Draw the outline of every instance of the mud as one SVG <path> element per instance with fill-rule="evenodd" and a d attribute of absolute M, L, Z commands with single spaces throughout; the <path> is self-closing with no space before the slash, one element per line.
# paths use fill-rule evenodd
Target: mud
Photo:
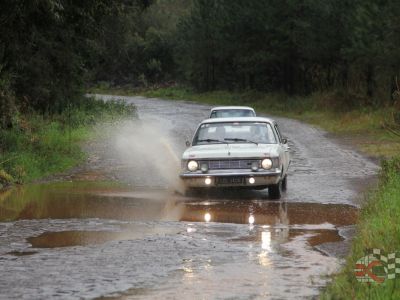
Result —
<path fill-rule="evenodd" d="M 137 105 L 140 120 L 128 120 L 98 128 L 101 138 L 85 146 L 89 154 L 87 163 L 67 173 L 49 179 L 61 182 L 36 184 L 10 190 L 0 195 L 0 268 L 5 276 L 0 276 L 0 298 L 9 299 L 77 298 L 122 299 L 201 299 L 215 298 L 264 299 L 311 298 L 316 296 L 329 280 L 327 276 L 340 267 L 341 257 L 346 254 L 358 214 L 357 203 L 363 199 L 362 192 L 373 179 L 379 167 L 350 148 L 331 139 L 322 131 L 293 120 L 278 118 L 281 130 L 289 139 L 293 158 L 289 179 L 288 190 L 281 201 L 270 201 L 266 191 L 236 191 L 228 190 L 187 198 L 175 193 L 180 188 L 176 176 L 180 153 L 184 150 L 185 140 L 190 139 L 196 126 L 209 112 L 210 107 L 182 102 L 173 102 L 137 97 L 121 97 L 126 101 Z"/>

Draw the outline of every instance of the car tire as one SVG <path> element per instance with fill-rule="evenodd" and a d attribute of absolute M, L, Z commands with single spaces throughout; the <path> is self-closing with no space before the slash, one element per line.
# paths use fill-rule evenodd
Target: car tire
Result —
<path fill-rule="evenodd" d="M 282 180 L 277 184 L 276 184 L 269 186 L 268 191 L 268 192 L 270 199 L 277 200 L 281 198 L 282 192 Z"/>
<path fill-rule="evenodd" d="M 286 191 L 287 189 L 287 175 L 285 175 L 284 179 L 282 181 L 282 191 Z"/>

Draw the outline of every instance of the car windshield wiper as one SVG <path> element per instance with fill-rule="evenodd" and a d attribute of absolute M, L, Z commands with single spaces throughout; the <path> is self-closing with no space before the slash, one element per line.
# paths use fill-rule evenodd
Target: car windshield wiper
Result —
<path fill-rule="evenodd" d="M 197 142 L 209 142 L 207 143 L 216 142 L 229 144 L 227 142 L 216 139 L 199 139 L 201 140 L 197 140 Z"/>
<path fill-rule="evenodd" d="M 229 141 L 240 142 L 253 143 L 257 145 L 259 144 L 257 142 L 245 139 L 237 138 L 226 138 L 223 140 Z"/>

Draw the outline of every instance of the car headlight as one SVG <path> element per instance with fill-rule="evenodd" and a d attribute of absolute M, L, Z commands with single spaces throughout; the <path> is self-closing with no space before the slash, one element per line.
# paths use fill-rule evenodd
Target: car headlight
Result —
<path fill-rule="evenodd" d="M 267 158 L 263 160 L 262 160 L 261 164 L 263 169 L 266 169 L 267 170 L 272 168 L 272 164 L 273 164 L 271 159 Z"/>
<path fill-rule="evenodd" d="M 189 171 L 193 172 L 197 170 L 198 168 L 198 163 L 195 161 L 192 160 L 188 162 L 187 167 Z"/>

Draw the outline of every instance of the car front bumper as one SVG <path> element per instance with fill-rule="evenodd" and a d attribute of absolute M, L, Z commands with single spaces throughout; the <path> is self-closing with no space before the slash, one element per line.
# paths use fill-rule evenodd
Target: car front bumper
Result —
<path fill-rule="evenodd" d="M 185 186 L 188 187 L 198 188 L 203 187 L 246 187 L 250 188 L 255 187 L 272 185 L 278 183 L 281 177 L 281 170 L 277 169 L 272 170 L 255 172 L 247 170 L 226 170 L 210 171 L 206 173 L 198 172 L 185 172 L 180 174 L 180 178 L 182 179 Z M 231 177 L 240 178 L 244 179 L 239 183 L 219 183 L 220 178 L 233 178 Z M 252 183 L 251 177 L 255 181 Z"/>

